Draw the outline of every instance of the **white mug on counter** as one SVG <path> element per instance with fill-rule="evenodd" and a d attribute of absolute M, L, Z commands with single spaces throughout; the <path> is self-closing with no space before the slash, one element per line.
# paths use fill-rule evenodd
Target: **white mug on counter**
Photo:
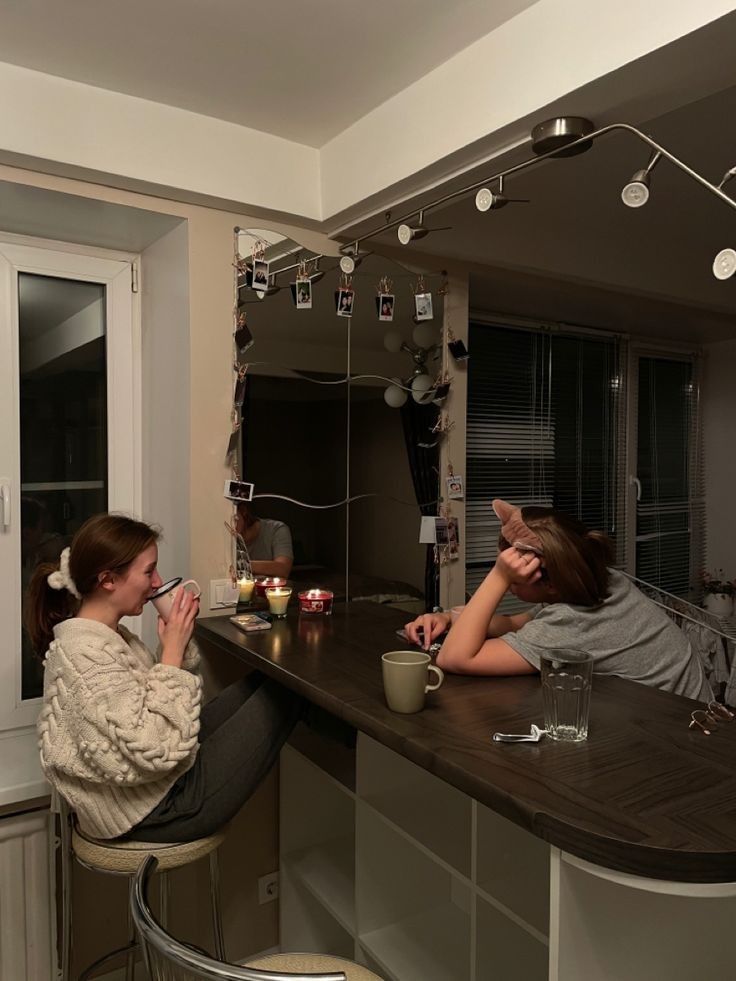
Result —
<path fill-rule="evenodd" d="M 423 652 L 411 651 L 393 651 L 382 654 L 382 668 L 384 689 L 387 705 L 392 711 L 407 714 L 419 712 L 424 706 L 426 693 L 437 690 L 444 680 L 444 675 L 440 668 L 431 663 L 430 655 Z M 433 684 L 429 683 L 429 672 L 436 674 L 437 681 Z"/>
<path fill-rule="evenodd" d="M 196 581 L 192 579 L 182 581 L 182 577 L 175 577 L 162 585 L 150 598 L 159 615 L 164 621 L 168 620 L 172 608 L 180 589 L 188 589 L 196 599 L 201 595 L 201 589 Z"/>

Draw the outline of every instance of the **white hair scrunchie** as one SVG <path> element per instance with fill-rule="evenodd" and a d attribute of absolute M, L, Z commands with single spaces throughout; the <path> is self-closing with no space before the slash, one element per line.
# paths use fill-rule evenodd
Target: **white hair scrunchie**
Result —
<path fill-rule="evenodd" d="M 69 570 L 70 548 L 66 547 L 61 553 L 60 558 L 60 569 L 51 573 L 47 578 L 48 583 L 53 589 L 58 590 L 65 589 L 73 595 L 76 599 L 81 599 L 81 595 L 78 590 Z"/>

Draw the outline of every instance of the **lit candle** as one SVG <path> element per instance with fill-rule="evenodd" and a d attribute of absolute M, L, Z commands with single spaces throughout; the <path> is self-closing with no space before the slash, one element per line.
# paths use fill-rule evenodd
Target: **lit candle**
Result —
<path fill-rule="evenodd" d="M 332 611 L 333 592 L 329 590 L 317 588 L 313 588 L 299 593 L 299 605 L 300 613 L 313 614 L 320 614 L 331 615 Z"/>
<path fill-rule="evenodd" d="M 253 579 L 242 578 L 238 581 L 239 593 L 239 601 L 243 603 L 250 603 L 254 589 L 255 583 Z"/>
<path fill-rule="evenodd" d="M 270 613 L 276 618 L 281 618 L 285 617 L 288 603 L 292 591 L 290 587 L 275 587 L 266 589 L 266 597 L 268 601 L 269 609 Z"/>

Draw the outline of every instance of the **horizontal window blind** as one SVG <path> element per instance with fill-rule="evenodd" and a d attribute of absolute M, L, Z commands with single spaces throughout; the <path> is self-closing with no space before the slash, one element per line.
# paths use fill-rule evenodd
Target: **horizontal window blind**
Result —
<path fill-rule="evenodd" d="M 604 530 L 615 538 L 623 565 L 626 538 L 623 517 L 623 469 L 624 343 L 618 338 L 515 328 L 471 322 L 469 336 L 466 485 L 466 587 L 469 593 L 477 587 L 496 558 L 499 524 L 490 506 L 496 496 L 518 505 L 531 504 L 554 507 L 577 517 L 590 527 Z M 513 608 L 508 600 L 503 609 Z"/>
<path fill-rule="evenodd" d="M 705 540 L 705 508 L 699 420 L 699 362 L 693 359 L 675 359 L 656 356 L 641 356 L 638 361 L 637 450 L 637 474 L 639 491 L 636 512 L 636 576 L 665 590 L 695 601 L 700 599 Z"/>

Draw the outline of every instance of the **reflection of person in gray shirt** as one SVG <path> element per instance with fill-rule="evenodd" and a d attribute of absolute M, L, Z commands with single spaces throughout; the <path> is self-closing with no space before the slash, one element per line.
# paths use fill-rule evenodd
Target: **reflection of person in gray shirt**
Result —
<path fill-rule="evenodd" d="M 713 697 L 699 658 L 695 656 L 685 636 L 660 608 L 643 595 L 624 575 L 610 568 L 613 545 L 603 533 L 587 530 L 579 521 L 548 508 L 533 507 L 515 508 L 501 501 L 493 502 L 502 525 L 497 562 L 455 622 L 436 659 L 441 668 L 460 673 L 486 675 L 515 675 L 539 671 L 541 653 L 554 648 L 570 648 L 588 651 L 594 658 L 594 672 L 618 676 L 705 702 Z M 421 640 L 425 647 L 451 623 L 448 613 L 426 614 L 406 626 L 410 640 Z M 495 613 L 507 590 L 532 606 L 530 611 L 512 615 Z"/>
<path fill-rule="evenodd" d="M 293 550 L 290 530 L 286 524 L 276 520 L 259 518 L 248 503 L 239 502 L 236 507 L 235 529 L 245 542 L 251 562 L 251 567 L 254 574 L 288 578 L 293 564 Z"/>

